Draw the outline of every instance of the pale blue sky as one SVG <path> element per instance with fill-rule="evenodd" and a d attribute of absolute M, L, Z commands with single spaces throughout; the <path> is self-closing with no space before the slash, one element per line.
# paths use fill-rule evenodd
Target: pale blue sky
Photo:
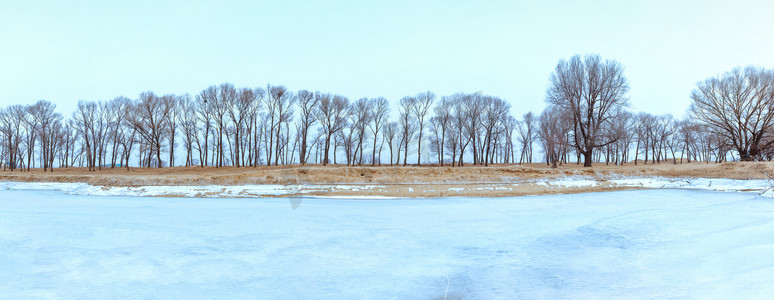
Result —
<path fill-rule="evenodd" d="M 284 84 L 293 90 L 306 89 L 342 94 L 350 98 L 385 96 L 394 103 L 403 96 L 429 90 L 439 95 L 479 91 L 510 100 L 515 115 L 542 110 L 548 78 L 559 59 L 590 52 L 621 62 L 631 83 L 630 97 L 632 110 L 683 115 L 690 102 L 689 96 L 696 82 L 737 67 L 752 64 L 769 68 L 774 67 L 774 1 L 536 1 L 532 2 L 496 1 L 148 1 L 3 1 L 0 9 L 0 106 L 46 99 L 58 104 L 60 113 L 70 114 L 78 100 L 108 100 L 121 95 L 133 98 L 146 89 L 161 94 L 197 93 L 210 85 L 231 82 L 238 86 L 263 86 L 267 83 Z"/>

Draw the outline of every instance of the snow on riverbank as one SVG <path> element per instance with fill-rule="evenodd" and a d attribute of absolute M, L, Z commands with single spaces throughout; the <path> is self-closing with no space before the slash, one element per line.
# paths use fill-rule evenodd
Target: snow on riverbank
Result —
<path fill-rule="evenodd" d="M 619 186 L 651 188 L 668 188 L 709 190 L 731 192 L 755 192 L 762 193 L 769 192 L 773 184 L 766 180 L 742 180 L 719 178 L 671 178 L 655 177 L 653 178 L 633 178 L 608 180 L 612 185 Z"/>
<path fill-rule="evenodd" d="M 287 195 L 303 195 L 346 191 L 349 194 L 340 196 L 328 195 L 324 197 L 376 197 L 382 199 L 394 197 L 384 190 L 382 185 L 250 185 L 228 186 L 217 185 L 209 186 L 146 186 L 124 187 L 97 186 L 84 183 L 22 182 L 0 182 L 0 190 L 55 190 L 74 195 L 117 196 L 165 196 L 188 197 L 263 197 Z M 769 197 L 774 197 L 771 181 L 765 180 L 740 180 L 720 178 L 678 178 L 656 177 L 631 177 L 597 178 L 582 176 L 571 176 L 550 180 L 541 180 L 511 183 L 496 183 L 471 186 L 457 186 L 427 189 L 420 187 L 423 192 L 444 190 L 461 194 L 480 191 L 512 191 L 520 186 L 534 185 L 547 187 L 553 189 L 567 189 L 571 191 L 588 187 L 624 187 L 662 189 L 687 189 L 732 192 L 753 192 Z M 414 194 L 414 188 L 407 187 L 408 195 Z"/>
<path fill-rule="evenodd" d="M 743 180 L 720 178 L 678 178 L 656 177 L 642 177 L 638 178 L 634 177 L 603 180 L 591 180 L 581 177 L 568 177 L 557 180 L 548 182 L 537 182 L 538 185 L 566 187 L 587 187 L 604 186 L 627 187 L 634 187 L 658 189 L 688 189 L 733 192 L 754 192 L 759 193 L 765 196 L 774 197 L 774 192 L 771 191 L 773 183 L 767 180 Z"/>
<path fill-rule="evenodd" d="M 115 196 L 167 196 L 190 197 L 254 197 L 302 194 L 325 191 L 366 191 L 379 186 L 372 185 L 355 186 L 347 185 L 256 185 L 222 186 L 218 185 L 208 186 L 154 186 L 120 187 L 96 186 L 85 183 L 59 183 L 37 182 L 0 182 L 0 190 L 55 190 L 74 195 Z"/>
<path fill-rule="evenodd" d="M 767 180 L 741 180 L 721 178 L 678 178 L 656 177 L 625 177 L 606 179 L 596 179 L 583 176 L 570 176 L 548 181 L 536 181 L 525 183 L 554 188 L 573 188 L 596 187 L 628 187 L 658 189 L 686 189 L 731 192 L 754 192 L 769 197 L 774 197 L 773 183 Z M 460 191 L 456 188 L 450 188 L 449 191 Z M 514 184 L 515 187 L 520 184 Z"/>

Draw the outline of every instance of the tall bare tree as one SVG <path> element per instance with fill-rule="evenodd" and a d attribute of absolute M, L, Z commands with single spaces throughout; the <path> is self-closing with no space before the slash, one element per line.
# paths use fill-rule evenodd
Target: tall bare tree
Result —
<path fill-rule="evenodd" d="M 383 138 L 385 139 L 388 145 L 390 153 L 390 165 L 392 166 L 394 161 L 393 158 L 393 154 L 394 142 L 399 130 L 398 123 L 394 122 L 390 122 L 385 125 Z"/>
<path fill-rule="evenodd" d="M 37 136 L 40 142 L 42 164 L 44 171 L 49 170 L 53 172 L 53 163 L 59 131 L 61 127 L 62 115 L 54 111 L 56 107 L 52 102 L 41 100 L 28 108 L 36 124 Z"/>
<path fill-rule="evenodd" d="M 774 140 L 764 141 L 764 137 L 772 131 L 774 112 L 774 71 L 750 66 L 743 70 L 736 68 L 731 71 L 697 84 L 697 88 L 691 94 L 692 102 L 690 110 L 695 119 L 709 127 L 729 140 L 734 149 L 738 152 L 740 160 L 745 161 L 760 159 L 763 150 L 772 146 Z"/>
<path fill-rule="evenodd" d="M 407 96 L 399 100 L 399 116 L 400 114 L 399 122 L 401 129 L 401 138 L 404 148 L 404 160 L 403 165 L 407 166 L 408 147 L 409 143 L 412 139 L 417 127 L 417 122 L 414 117 L 415 107 L 417 101 L 416 98 Z M 400 147 L 397 153 L 400 154 Z"/>
<path fill-rule="evenodd" d="M 370 110 L 371 120 L 369 126 L 373 135 L 373 146 L 371 162 L 373 166 L 377 163 L 376 158 L 376 153 L 379 152 L 379 157 L 378 164 L 381 165 L 381 154 L 383 142 L 379 146 L 377 152 L 377 140 L 379 132 L 388 122 L 390 110 L 389 103 L 385 97 L 381 97 L 371 99 L 369 104 L 371 111 Z"/>
<path fill-rule="evenodd" d="M 169 123 L 166 121 L 174 105 L 169 101 L 150 92 L 143 92 L 140 96 L 138 101 L 134 104 L 135 108 L 133 113 L 129 114 L 128 121 L 137 131 L 143 139 L 145 144 L 149 151 L 148 158 L 146 162 L 147 168 L 153 165 L 151 158 L 155 153 L 156 163 L 156 167 L 160 168 L 163 166 L 161 157 L 162 143 L 168 132 Z"/>
<path fill-rule="evenodd" d="M 236 93 L 236 97 L 229 98 L 230 102 L 226 104 L 228 108 L 227 110 L 233 129 L 234 153 L 233 165 L 238 167 L 242 166 L 244 153 L 239 150 L 243 149 L 242 145 L 244 138 L 244 131 L 246 130 L 248 119 L 253 112 L 253 106 L 258 105 L 256 104 L 257 96 L 252 88 L 241 88 Z"/>
<path fill-rule="evenodd" d="M 177 129 L 180 124 L 181 115 L 182 115 L 180 102 L 181 103 L 184 96 L 166 95 L 162 97 L 165 106 L 169 106 L 169 112 L 165 121 L 165 124 L 167 132 L 166 136 L 169 149 L 169 167 L 174 167 L 176 142 L 176 137 Z"/>
<path fill-rule="evenodd" d="M 536 120 L 535 116 L 532 112 L 528 112 L 523 116 L 523 120 L 518 124 L 519 141 L 522 145 L 522 149 L 519 162 L 520 164 L 523 162 L 532 163 L 533 149 L 533 143 L 535 135 Z"/>
<path fill-rule="evenodd" d="M 485 154 L 483 158 L 484 165 L 487 166 L 493 159 L 491 155 L 494 148 L 493 145 L 495 137 L 502 131 L 504 122 L 507 120 L 511 105 L 499 98 L 486 96 L 482 98 L 484 108 L 483 113 L 481 116 L 481 121 L 485 134 L 484 136 Z"/>
<path fill-rule="evenodd" d="M 219 86 L 214 102 L 211 107 L 212 109 L 211 113 L 214 118 L 216 127 L 217 155 L 216 167 L 222 167 L 226 165 L 224 155 L 225 157 L 225 147 L 223 139 L 227 134 L 228 124 L 226 117 L 229 107 L 229 103 L 233 103 L 237 97 L 237 90 L 232 83 L 224 83 Z"/>
<path fill-rule="evenodd" d="M 301 90 L 297 92 L 297 97 L 298 101 L 296 102 L 300 113 L 298 121 L 299 125 L 300 142 L 299 149 L 299 163 L 303 165 L 308 161 L 309 153 L 307 143 L 309 130 L 317 120 L 319 98 L 314 96 L 315 94 L 307 90 Z"/>
<path fill-rule="evenodd" d="M 356 140 L 355 154 L 359 154 L 357 164 L 362 166 L 363 148 L 368 126 L 371 122 L 372 118 L 371 103 L 368 98 L 361 98 L 356 101 L 350 106 L 350 110 L 349 112 L 352 122 Z"/>
<path fill-rule="evenodd" d="M 11 171 L 17 169 L 19 156 L 19 147 L 23 138 L 22 135 L 21 125 L 23 121 L 25 110 L 24 106 L 20 105 L 12 105 L 0 111 L 0 132 L 2 133 L 4 146 L 6 150 L 5 160 L 3 163 L 3 168 L 7 168 Z"/>
<path fill-rule="evenodd" d="M 180 102 L 181 117 L 180 122 L 180 127 L 183 137 L 183 146 L 186 152 L 186 157 L 184 165 L 187 167 L 194 165 L 193 156 L 193 149 L 196 142 L 195 136 L 199 135 L 197 126 L 198 124 L 197 109 L 197 105 L 190 95 L 186 94 L 181 97 Z"/>
<path fill-rule="evenodd" d="M 550 86 L 547 92 L 547 101 L 558 108 L 569 112 L 572 117 L 574 137 L 572 144 L 584 158 L 584 167 L 591 167 L 593 150 L 614 142 L 616 140 L 601 140 L 599 136 L 600 130 L 606 122 L 610 121 L 614 111 L 627 104 L 626 94 L 629 88 L 628 80 L 623 76 L 623 67 L 617 61 L 611 60 L 604 61 L 597 55 L 588 55 L 582 58 L 577 54 L 567 61 L 560 60 L 550 79 Z"/>
<path fill-rule="evenodd" d="M 107 139 L 109 142 L 110 152 L 111 150 L 110 162 L 111 168 L 115 168 L 116 164 L 120 162 L 120 147 L 126 126 L 124 121 L 128 112 L 127 107 L 131 105 L 131 99 L 124 97 L 117 97 L 107 103 L 108 116 L 108 120 L 107 124 L 108 128 L 108 135 Z"/>
<path fill-rule="evenodd" d="M 274 127 L 276 130 L 276 136 L 275 159 L 274 164 L 277 166 L 280 158 L 280 150 L 281 146 L 286 144 L 280 142 L 280 137 L 282 130 L 282 124 L 292 120 L 293 112 L 292 107 L 297 98 L 283 86 L 268 86 L 267 91 L 269 96 L 268 99 L 273 103 L 272 105 L 276 114 L 277 121 Z M 287 139 L 290 137 L 284 137 Z"/>
<path fill-rule="evenodd" d="M 560 160 L 564 148 L 563 144 L 567 140 L 566 135 L 568 131 L 572 126 L 571 118 L 566 111 L 548 106 L 541 114 L 538 121 L 538 135 L 540 143 L 546 156 L 546 163 L 555 169 Z"/>
<path fill-rule="evenodd" d="M 331 96 L 330 94 L 325 94 L 318 92 L 314 96 L 319 98 L 319 118 L 325 137 L 325 144 L 322 164 L 327 165 L 329 161 L 329 155 L 331 143 L 331 138 L 338 132 L 343 129 L 346 124 L 346 112 L 349 105 L 349 100 L 345 97 L 338 95 Z"/>
<path fill-rule="evenodd" d="M 94 153 L 95 136 L 94 131 L 94 122 L 98 117 L 98 108 L 96 102 L 79 101 L 76 112 L 73 113 L 73 118 L 77 125 L 78 134 L 81 138 L 86 156 L 87 168 L 91 171 L 96 171 L 95 164 L 95 159 L 96 153 Z"/>
<path fill-rule="evenodd" d="M 446 134 L 449 129 L 452 119 L 452 113 L 451 113 L 453 102 L 453 98 L 444 96 L 439 103 L 435 106 L 434 111 L 437 123 L 438 123 L 440 134 L 438 142 L 439 145 L 438 149 L 440 158 L 439 162 L 442 167 L 444 164 L 444 152 L 446 141 Z"/>
<path fill-rule="evenodd" d="M 423 139 L 423 131 L 425 123 L 425 118 L 435 100 L 436 96 L 432 92 L 428 91 L 419 94 L 415 97 L 415 101 L 413 107 L 413 112 L 417 121 L 418 129 L 417 166 L 421 164 L 421 146 Z"/>

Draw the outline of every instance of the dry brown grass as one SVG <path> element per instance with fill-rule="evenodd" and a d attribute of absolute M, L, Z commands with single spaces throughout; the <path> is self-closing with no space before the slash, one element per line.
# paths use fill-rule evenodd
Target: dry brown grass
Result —
<path fill-rule="evenodd" d="M 774 162 L 728 162 L 720 164 L 706 163 L 675 164 L 671 163 L 640 165 L 610 166 L 599 164 L 589 169 L 572 163 L 554 169 L 540 164 L 477 166 L 469 165 L 464 167 L 434 166 L 328 166 L 310 165 L 243 167 L 230 167 L 218 168 L 212 167 L 132 168 L 128 170 L 124 168 L 106 169 L 90 172 L 83 168 L 56 169 L 52 172 L 44 172 L 40 169 L 35 169 L 30 172 L 0 172 L 0 180 L 11 181 L 44 182 L 85 182 L 95 185 L 116 186 L 171 185 L 233 185 L 256 184 L 375 184 L 388 185 L 415 184 L 432 185 L 498 183 L 506 183 L 580 175 L 603 178 L 615 175 L 628 176 L 698 177 L 717 178 L 748 179 L 765 179 L 767 174 L 774 174 Z"/>

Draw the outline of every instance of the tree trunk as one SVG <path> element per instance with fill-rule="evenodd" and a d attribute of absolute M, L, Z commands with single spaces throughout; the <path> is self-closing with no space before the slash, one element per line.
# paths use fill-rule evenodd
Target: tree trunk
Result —
<path fill-rule="evenodd" d="M 593 151 L 589 150 L 585 152 L 582 152 L 584 159 L 584 167 L 592 167 L 592 152 Z"/>

